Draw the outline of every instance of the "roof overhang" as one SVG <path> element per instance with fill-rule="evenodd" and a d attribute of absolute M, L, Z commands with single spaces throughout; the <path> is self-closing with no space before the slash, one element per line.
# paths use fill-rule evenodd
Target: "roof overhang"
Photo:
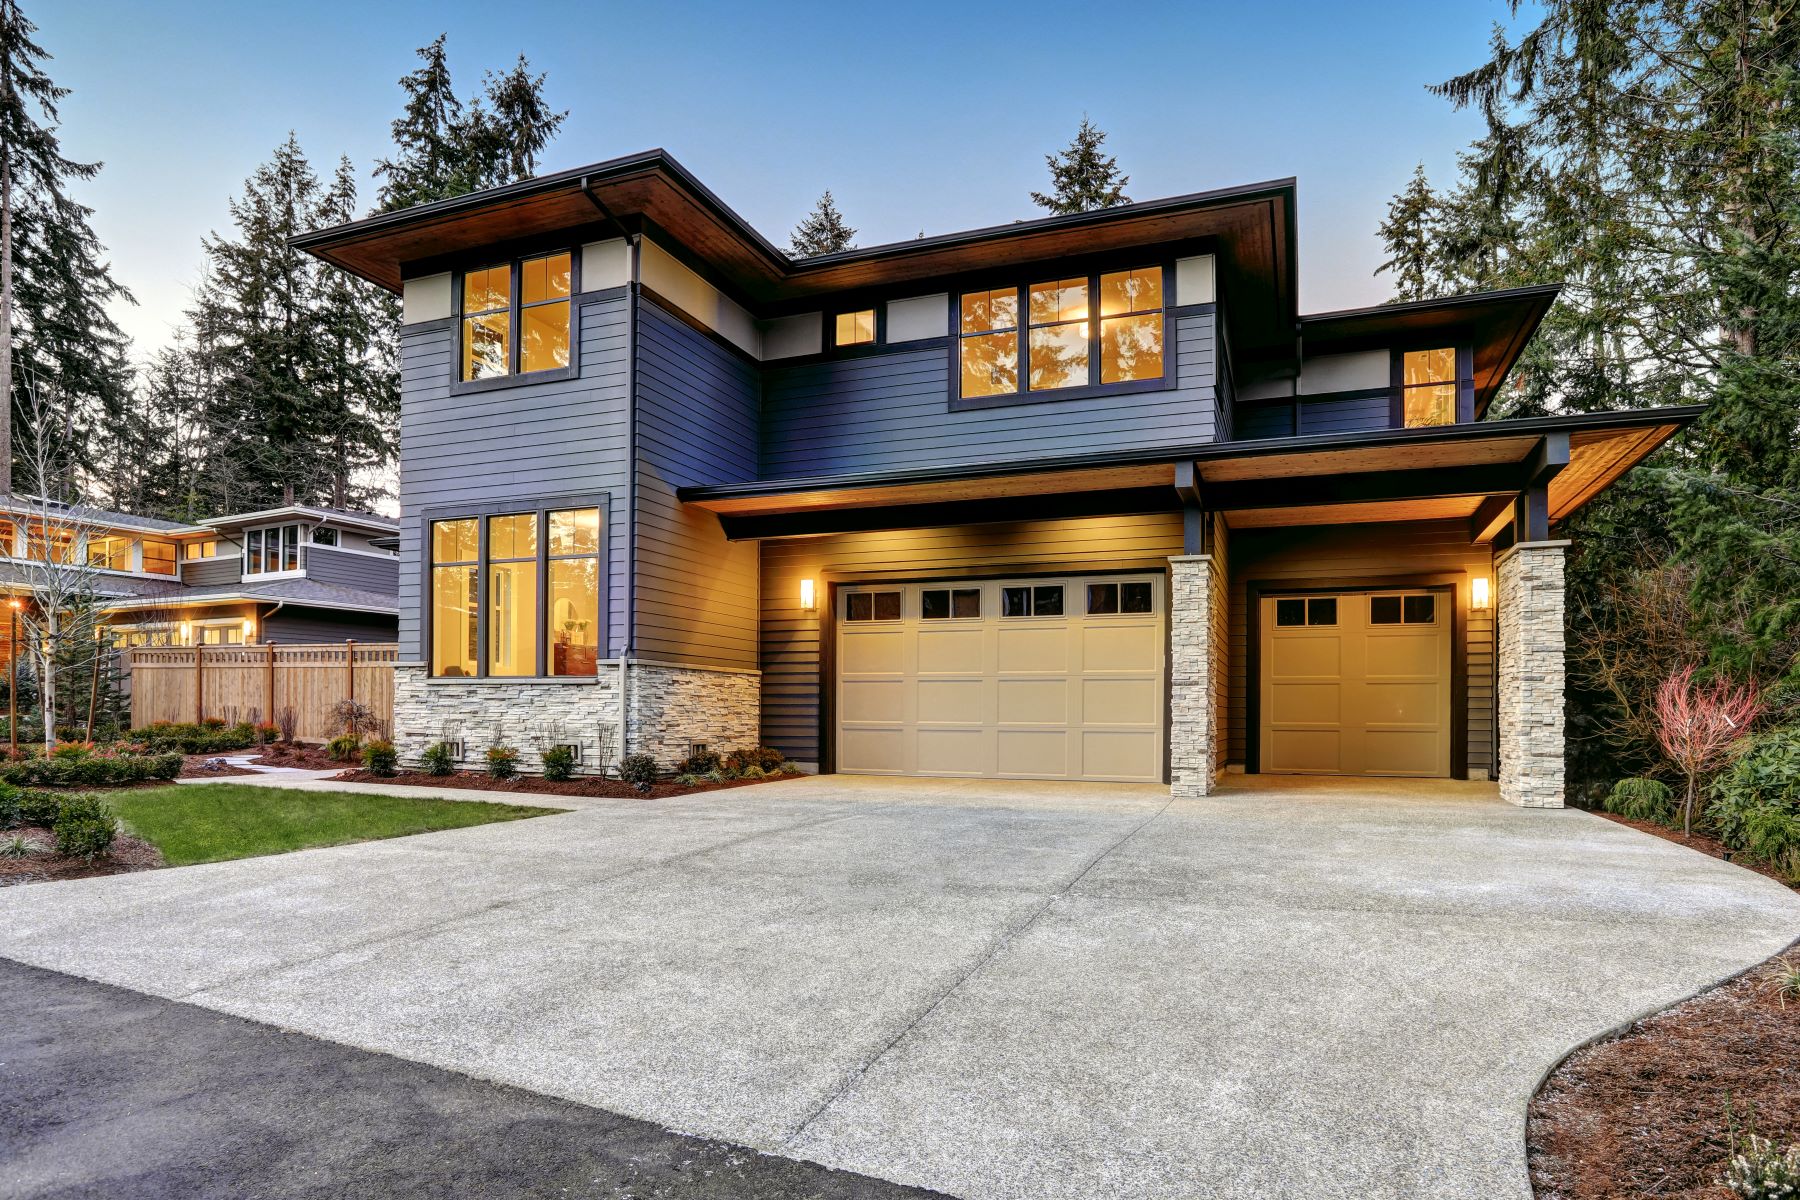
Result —
<path fill-rule="evenodd" d="M 1294 180 L 1288 179 L 1135 203 L 1093 212 L 1048 217 L 795 260 L 780 251 L 663 150 L 657 149 L 296 236 L 290 244 L 395 292 L 406 277 L 438 270 L 487 247 L 566 235 L 572 240 L 589 240 L 648 229 L 663 230 L 710 271 L 724 290 L 764 315 L 802 306 L 825 294 L 946 280 L 963 274 L 1067 256 L 1102 254 L 1171 243 L 1204 242 L 1218 255 L 1220 290 L 1232 299 L 1234 340 L 1251 350 L 1291 348 L 1296 305 Z"/>
<path fill-rule="evenodd" d="M 1559 294 L 1561 285 L 1546 285 L 1301 316 L 1300 333 L 1306 357 L 1420 345 L 1431 341 L 1471 344 L 1474 351 L 1473 371 L 1476 417 L 1484 415 L 1499 386 Z"/>
<path fill-rule="evenodd" d="M 164 596 L 140 597 L 101 602 L 100 609 L 104 612 L 129 611 L 151 609 L 181 610 L 251 603 L 279 604 L 287 608 L 300 608 L 396 615 L 399 605 L 374 605 L 317 598 L 303 599 L 250 592 L 237 592 L 190 596 L 175 594 Z"/>
<path fill-rule="evenodd" d="M 1701 413 L 1700 405 L 1674 408 L 1491 421 L 1439 427 L 1230 442 L 1014 463 L 982 463 L 914 471 L 866 473 L 681 488 L 680 500 L 718 515 L 731 538 L 762 538 L 1067 516 L 1176 510 L 1188 499 L 1219 513 L 1235 528 L 1469 518 L 1474 540 L 1491 538 L 1503 522 L 1501 500 L 1543 482 L 1551 522 L 1564 520 Z"/>
<path fill-rule="evenodd" d="M 266 510 L 208 518 L 200 523 L 209 531 L 235 529 L 285 520 L 302 520 L 389 535 L 397 534 L 399 526 L 397 521 L 384 519 L 373 515 L 364 516 L 301 505 L 289 505 Z"/>

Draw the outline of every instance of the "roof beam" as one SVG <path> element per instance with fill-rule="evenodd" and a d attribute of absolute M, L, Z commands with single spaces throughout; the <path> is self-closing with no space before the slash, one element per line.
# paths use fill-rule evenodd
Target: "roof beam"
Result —
<path fill-rule="evenodd" d="M 719 514 L 725 537 L 733 541 L 977 524 L 1175 511 L 1179 504 L 1166 486 L 884 506 L 844 508 L 816 508 L 793 512 L 752 515 Z"/>
<path fill-rule="evenodd" d="M 1523 484 L 1519 463 L 1496 464 L 1304 477 L 1285 477 L 1210 484 L 1206 491 L 1207 507 L 1223 511 L 1459 496 L 1479 496 L 1517 492 Z"/>

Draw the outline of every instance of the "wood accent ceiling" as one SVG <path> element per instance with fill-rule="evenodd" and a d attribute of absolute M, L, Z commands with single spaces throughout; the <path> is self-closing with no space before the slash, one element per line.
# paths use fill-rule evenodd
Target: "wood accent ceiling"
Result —
<path fill-rule="evenodd" d="M 1577 510 L 1656 449 L 1680 428 L 1675 425 L 1656 425 L 1576 432 L 1570 436 L 1570 462 L 1551 482 L 1548 489 L 1550 519 L 1557 522 Z"/>
<path fill-rule="evenodd" d="M 742 497 L 698 499 L 688 503 L 722 515 L 753 515 L 802 512 L 823 509 L 874 507 L 1040 496 L 1158 486 L 1170 488 L 1170 508 L 1176 507 L 1173 464 L 1153 464 L 1018 474 L 967 479 L 821 489 Z"/>
<path fill-rule="evenodd" d="M 1203 482 L 1211 483 L 1398 470 L 1487 465 L 1523 461 L 1539 440 L 1536 436 L 1518 435 L 1500 438 L 1454 439 L 1428 443 L 1338 447 L 1289 454 L 1271 453 L 1244 457 L 1203 460 L 1197 465 Z"/>
<path fill-rule="evenodd" d="M 1233 510 L 1224 514 L 1228 527 L 1234 530 L 1325 525 L 1415 521 L 1466 518 L 1473 515 L 1482 497 L 1468 496 L 1271 508 Z"/>

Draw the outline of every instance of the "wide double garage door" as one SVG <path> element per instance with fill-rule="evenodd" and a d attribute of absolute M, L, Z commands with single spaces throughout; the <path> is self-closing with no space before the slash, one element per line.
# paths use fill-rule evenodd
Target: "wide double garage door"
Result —
<path fill-rule="evenodd" d="M 1160 575 L 1109 575 L 848 586 L 837 593 L 837 770 L 848 773 L 1155 782 L 1163 778 L 1165 627 L 1163 583 Z"/>
<path fill-rule="evenodd" d="M 1449 592 L 1397 590 L 1265 597 L 1260 600 L 1260 742 L 1262 771 L 1282 773 L 1443 777 L 1451 774 L 1452 627 Z"/>

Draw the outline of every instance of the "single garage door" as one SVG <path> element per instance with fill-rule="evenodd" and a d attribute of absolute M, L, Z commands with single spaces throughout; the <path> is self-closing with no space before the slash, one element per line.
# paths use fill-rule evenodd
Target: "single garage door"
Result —
<path fill-rule="evenodd" d="M 842 587 L 837 598 L 837 769 L 849 773 L 1157 782 L 1163 778 L 1164 598 L 1160 575 L 962 581 Z"/>
<path fill-rule="evenodd" d="M 1262 598 L 1260 614 L 1260 768 L 1270 772 L 1397 776 L 1447 777 L 1450 773 L 1451 616 L 1446 592 L 1382 591 Z"/>

